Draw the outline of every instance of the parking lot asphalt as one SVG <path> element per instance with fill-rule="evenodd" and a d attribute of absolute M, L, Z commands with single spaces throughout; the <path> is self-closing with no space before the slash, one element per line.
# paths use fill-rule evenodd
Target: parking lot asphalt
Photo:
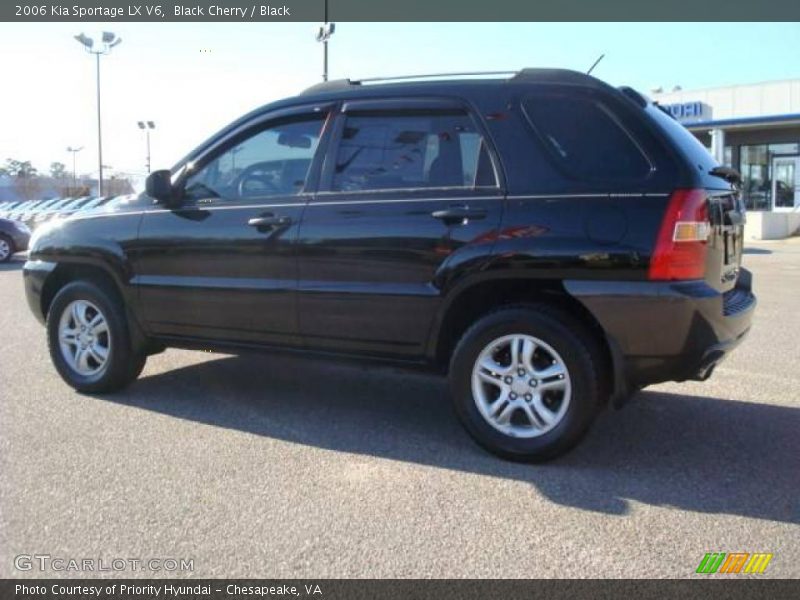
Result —
<path fill-rule="evenodd" d="M 658 385 L 644 390 L 622 411 L 605 411 L 581 447 L 552 463 L 535 466 L 506 463 L 477 448 L 462 430 L 451 411 L 443 380 L 417 373 L 296 358 L 228 355 L 171 350 L 150 358 L 141 378 L 125 392 L 107 396 L 81 396 L 62 383 L 49 361 L 43 329 L 28 311 L 23 295 L 19 260 L 0 268 L 0 577 L 94 576 L 114 573 L 18 571 L 13 558 L 24 553 L 66 558 L 192 558 L 193 572 L 122 571 L 118 576 L 267 577 L 691 577 L 706 552 L 767 552 L 775 554 L 763 577 L 800 577 L 800 240 L 750 244 L 743 261 L 753 272 L 759 303 L 752 334 L 708 382 Z"/>

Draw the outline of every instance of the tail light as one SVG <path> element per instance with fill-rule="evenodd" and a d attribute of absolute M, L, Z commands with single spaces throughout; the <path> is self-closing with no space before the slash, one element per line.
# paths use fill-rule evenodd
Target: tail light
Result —
<path fill-rule="evenodd" d="M 706 193 L 700 189 L 679 189 L 671 195 L 658 235 L 654 251 L 651 258 L 648 277 L 652 280 L 676 280 L 699 279 L 704 277 L 709 236 L 711 231 Z"/>

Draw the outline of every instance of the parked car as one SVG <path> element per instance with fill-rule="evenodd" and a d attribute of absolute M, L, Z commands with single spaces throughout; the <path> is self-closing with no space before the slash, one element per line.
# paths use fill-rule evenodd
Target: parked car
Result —
<path fill-rule="evenodd" d="M 32 220 L 35 227 L 48 220 L 54 218 L 63 214 L 68 215 L 75 211 L 82 205 L 91 200 L 92 196 L 83 196 L 81 197 L 72 197 L 66 198 L 44 209 L 37 211 Z"/>
<path fill-rule="evenodd" d="M 31 208 L 21 217 L 32 229 L 55 211 L 66 206 L 77 198 L 71 197 L 58 198 Z"/>
<path fill-rule="evenodd" d="M 6 218 L 11 211 L 22 202 L 20 201 L 7 201 L 0 204 L 0 218 Z"/>
<path fill-rule="evenodd" d="M 508 78 L 413 81 L 387 83 L 329 82 L 247 114 L 209 139 L 169 170 L 151 173 L 143 195 L 38 231 L 23 273 L 30 308 L 46 326 L 52 360 L 63 380 L 82 393 L 113 392 L 137 378 L 148 355 L 170 346 L 205 349 L 298 351 L 423 366 L 447 375 L 456 412 L 469 433 L 488 450 L 514 460 L 544 460 L 565 452 L 583 437 L 601 407 L 622 404 L 637 388 L 663 381 L 704 380 L 748 333 L 755 305 L 750 273 L 741 267 L 743 218 L 733 171 L 720 167 L 698 141 L 664 110 L 630 88 L 617 89 L 587 75 L 563 70 L 524 70 Z"/>
<path fill-rule="evenodd" d="M 114 197 L 108 196 L 101 197 L 87 196 L 72 198 L 66 199 L 54 205 L 49 208 L 38 211 L 32 220 L 32 225 L 37 228 L 42 224 L 53 219 L 63 219 L 77 214 L 81 214 L 104 205 L 111 201 Z"/>
<path fill-rule="evenodd" d="M 26 211 L 28 207 L 32 206 L 41 201 L 30 200 L 20 202 L 7 212 L 5 218 L 12 220 L 20 220 L 20 216 Z"/>
<path fill-rule="evenodd" d="M 24 251 L 28 249 L 30 234 L 30 230 L 23 224 L 19 222 L 0 218 L 0 263 L 6 262 L 11 259 L 14 253 Z"/>
<path fill-rule="evenodd" d="M 70 216 L 84 211 L 89 209 L 92 202 L 98 199 L 96 196 L 85 196 L 77 199 L 56 212 L 52 216 L 52 218 L 66 218 Z"/>
<path fill-rule="evenodd" d="M 51 199 L 31 201 L 15 212 L 14 218 L 22 222 L 26 223 L 29 227 L 32 226 L 34 217 L 38 212 L 64 200 L 60 198 L 51 198 Z"/>
<path fill-rule="evenodd" d="M 116 197 L 113 196 L 104 196 L 100 197 L 94 197 L 88 202 L 82 206 L 80 208 L 78 212 L 83 213 L 93 210 L 105 205 L 110 202 Z"/>

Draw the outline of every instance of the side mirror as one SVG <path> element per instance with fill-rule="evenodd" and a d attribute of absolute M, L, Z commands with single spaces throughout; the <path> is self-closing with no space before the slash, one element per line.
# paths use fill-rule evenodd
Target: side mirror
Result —
<path fill-rule="evenodd" d="M 168 170 L 158 170 L 153 172 L 146 178 L 145 187 L 146 194 L 155 199 L 159 204 L 170 205 L 175 202 L 175 196 L 171 182 L 171 172 Z"/>

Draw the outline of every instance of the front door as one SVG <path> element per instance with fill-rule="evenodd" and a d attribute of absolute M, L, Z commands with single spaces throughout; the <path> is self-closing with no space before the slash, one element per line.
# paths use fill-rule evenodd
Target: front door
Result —
<path fill-rule="evenodd" d="M 772 194 L 773 210 L 794 210 L 800 207 L 800 156 L 777 156 L 772 159 Z"/>
<path fill-rule="evenodd" d="M 420 355 L 441 299 L 442 288 L 449 283 L 449 273 L 475 262 L 473 256 L 484 256 L 502 216 L 503 197 L 495 159 L 477 123 L 464 108 L 446 101 L 405 101 L 364 100 L 346 103 L 338 116 L 320 184 L 320 190 L 305 211 L 298 239 L 298 308 L 301 335 L 310 348 L 401 357 Z"/>
<path fill-rule="evenodd" d="M 213 339 L 222 341 L 289 344 L 297 342 L 295 237 L 308 196 L 306 185 L 314 166 L 326 114 L 322 111 L 284 117 L 256 124 L 229 139 L 196 161 L 196 165 L 176 186 L 185 196 L 180 208 L 150 210 L 144 215 L 134 256 L 135 280 L 148 330 L 154 335 Z"/>

